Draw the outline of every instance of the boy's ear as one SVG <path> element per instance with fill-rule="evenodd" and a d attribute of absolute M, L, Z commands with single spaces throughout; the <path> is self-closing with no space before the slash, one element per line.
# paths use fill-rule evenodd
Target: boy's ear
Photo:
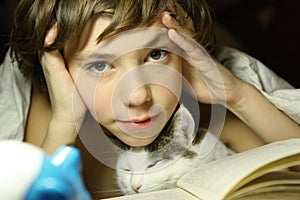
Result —
<path fill-rule="evenodd" d="M 51 28 L 47 31 L 44 42 L 44 46 L 47 47 L 48 47 L 54 43 L 56 38 L 58 34 L 58 27 L 57 22 L 53 24 Z"/>
<path fill-rule="evenodd" d="M 191 35 L 195 32 L 193 20 L 189 17 L 187 12 L 177 3 L 173 1 L 169 1 L 166 6 L 167 7 L 167 11 L 162 14 L 161 21 L 164 26 L 169 29 L 175 29 L 175 30 L 187 35 Z"/>

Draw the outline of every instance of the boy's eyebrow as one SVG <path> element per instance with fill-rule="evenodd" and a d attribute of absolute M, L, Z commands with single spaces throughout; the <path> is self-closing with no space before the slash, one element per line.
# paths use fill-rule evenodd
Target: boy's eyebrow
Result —
<path fill-rule="evenodd" d="M 113 60 L 118 56 L 117 54 L 109 53 L 100 53 L 102 54 L 97 53 L 93 53 L 89 55 L 85 58 L 88 59 L 99 59 L 109 61 L 109 60 Z"/>
<path fill-rule="evenodd" d="M 117 54 L 103 53 L 99 54 L 99 53 L 81 52 L 80 53 L 76 53 L 74 56 L 75 60 L 80 61 L 84 61 L 88 59 L 90 60 L 91 59 L 99 59 L 108 60 L 112 60 L 116 58 Z"/>
<path fill-rule="evenodd" d="M 159 43 L 161 36 L 160 35 L 156 35 L 156 37 L 155 37 L 143 45 L 143 47 L 147 48 L 145 47 L 151 47 L 155 46 Z"/>

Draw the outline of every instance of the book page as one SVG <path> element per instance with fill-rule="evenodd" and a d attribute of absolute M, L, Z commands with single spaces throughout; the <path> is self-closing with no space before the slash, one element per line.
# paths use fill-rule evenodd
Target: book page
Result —
<path fill-rule="evenodd" d="M 277 160 L 265 165 L 258 169 L 254 171 L 250 174 L 248 175 L 232 188 L 232 190 L 236 190 L 244 185 L 249 182 L 256 178 L 268 173 L 276 170 L 280 170 L 284 168 L 286 168 L 300 164 L 300 154 L 295 154 L 297 155 L 294 155 Z"/>
<path fill-rule="evenodd" d="M 232 189 L 236 185 L 251 173 L 264 166 L 277 160 L 293 155 L 300 154 L 300 139 L 288 139 L 290 140 L 281 141 L 273 143 L 247 151 L 219 160 L 203 165 L 183 176 L 178 182 L 178 186 L 200 197 L 204 200 L 219 200 L 224 198 Z M 300 164 L 299 156 L 297 161 Z"/>
<path fill-rule="evenodd" d="M 265 200 L 269 199 L 276 200 L 299 200 L 300 198 L 300 185 L 273 185 L 275 186 L 264 187 L 256 189 L 256 190 L 249 193 L 246 193 L 240 196 L 238 196 L 234 198 L 230 198 L 229 200 Z"/>
<path fill-rule="evenodd" d="M 199 200 L 199 199 L 187 192 L 181 189 L 177 188 L 173 189 L 171 189 L 158 191 L 146 193 L 137 194 L 124 196 L 112 198 L 104 199 L 107 200 Z"/>
<path fill-rule="evenodd" d="M 285 191 L 289 191 L 294 188 L 297 188 L 298 192 L 298 195 L 300 195 L 300 172 L 286 171 L 273 171 L 258 178 L 250 182 L 237 191 L 232 195 L 230 195 L 230 199 L 240 198 L 242 196 L 246 196 L 247 194 L 251 194 L 255 195 L 260 189 L 261 188 L 267 192 L 281 192 L 279 191 L 273 191 L 279 187 L 285 190 Z"/>

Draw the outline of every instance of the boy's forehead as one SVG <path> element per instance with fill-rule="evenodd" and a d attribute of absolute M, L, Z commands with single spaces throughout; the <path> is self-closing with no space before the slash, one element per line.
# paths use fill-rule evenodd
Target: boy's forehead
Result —
<path fill-rule="evenodd" d="M 109 25 L 111 22 L 111 17 L 108 15 L 99 15 L 99 16 L 94 18 L 94 19 L 88 21 L 80 35 L 79 39 L 74 38 L 69 41 L 70 46 L 74 47 L 74 48 L 70 50 L 72 51 L 76 50 L 76 57 L 82 59 L 84 59 L 97 45 L 97 39 L 104 31 Z"/>
<path fill-rule="evenodd" d="M 111 37 L 99 43 L 99 45 L 90 52 L 86 57 L 86 61 L 92 59 L 100 58 L 115 59 L 130 52 L 138 50 L 147 49 L 153 49 L 158 48 L 163 49 L 177 54 L 181 53 L 179 47 L 170 40 L 168 36 L 168 29 L 159 27 L 146 27 L 144 28 L 137 28 L 122 32 Z"/>

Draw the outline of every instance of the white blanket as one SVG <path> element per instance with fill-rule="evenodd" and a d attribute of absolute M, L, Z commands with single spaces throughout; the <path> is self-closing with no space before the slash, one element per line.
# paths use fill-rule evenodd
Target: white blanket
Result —
<path fill-rule="evenodd" d="M 300 124 L 300 89 L 296 89 L 286 81 L 277 75 L 258 60 L 242 52 L 232 48 L 227 47 L 225 48 L 218 48 L 216 58 L 222 63 L 238 77 L 243 80 L 253 85 L 261 91 L 274 105 L 285 113 L 289 116 L 299 124 Z"/>
<path fill-rule="evenodd" d="M 17 66 L 17 62 L 12 62 L 12 60 L 8 53 L 5 58 L 4 62 L 0 66 L 0 139 L 13 139 L 22 140 L 24 136 L 24 131 L 30 103 L 31 87 L 31 82 L 23 76 Z"/>

